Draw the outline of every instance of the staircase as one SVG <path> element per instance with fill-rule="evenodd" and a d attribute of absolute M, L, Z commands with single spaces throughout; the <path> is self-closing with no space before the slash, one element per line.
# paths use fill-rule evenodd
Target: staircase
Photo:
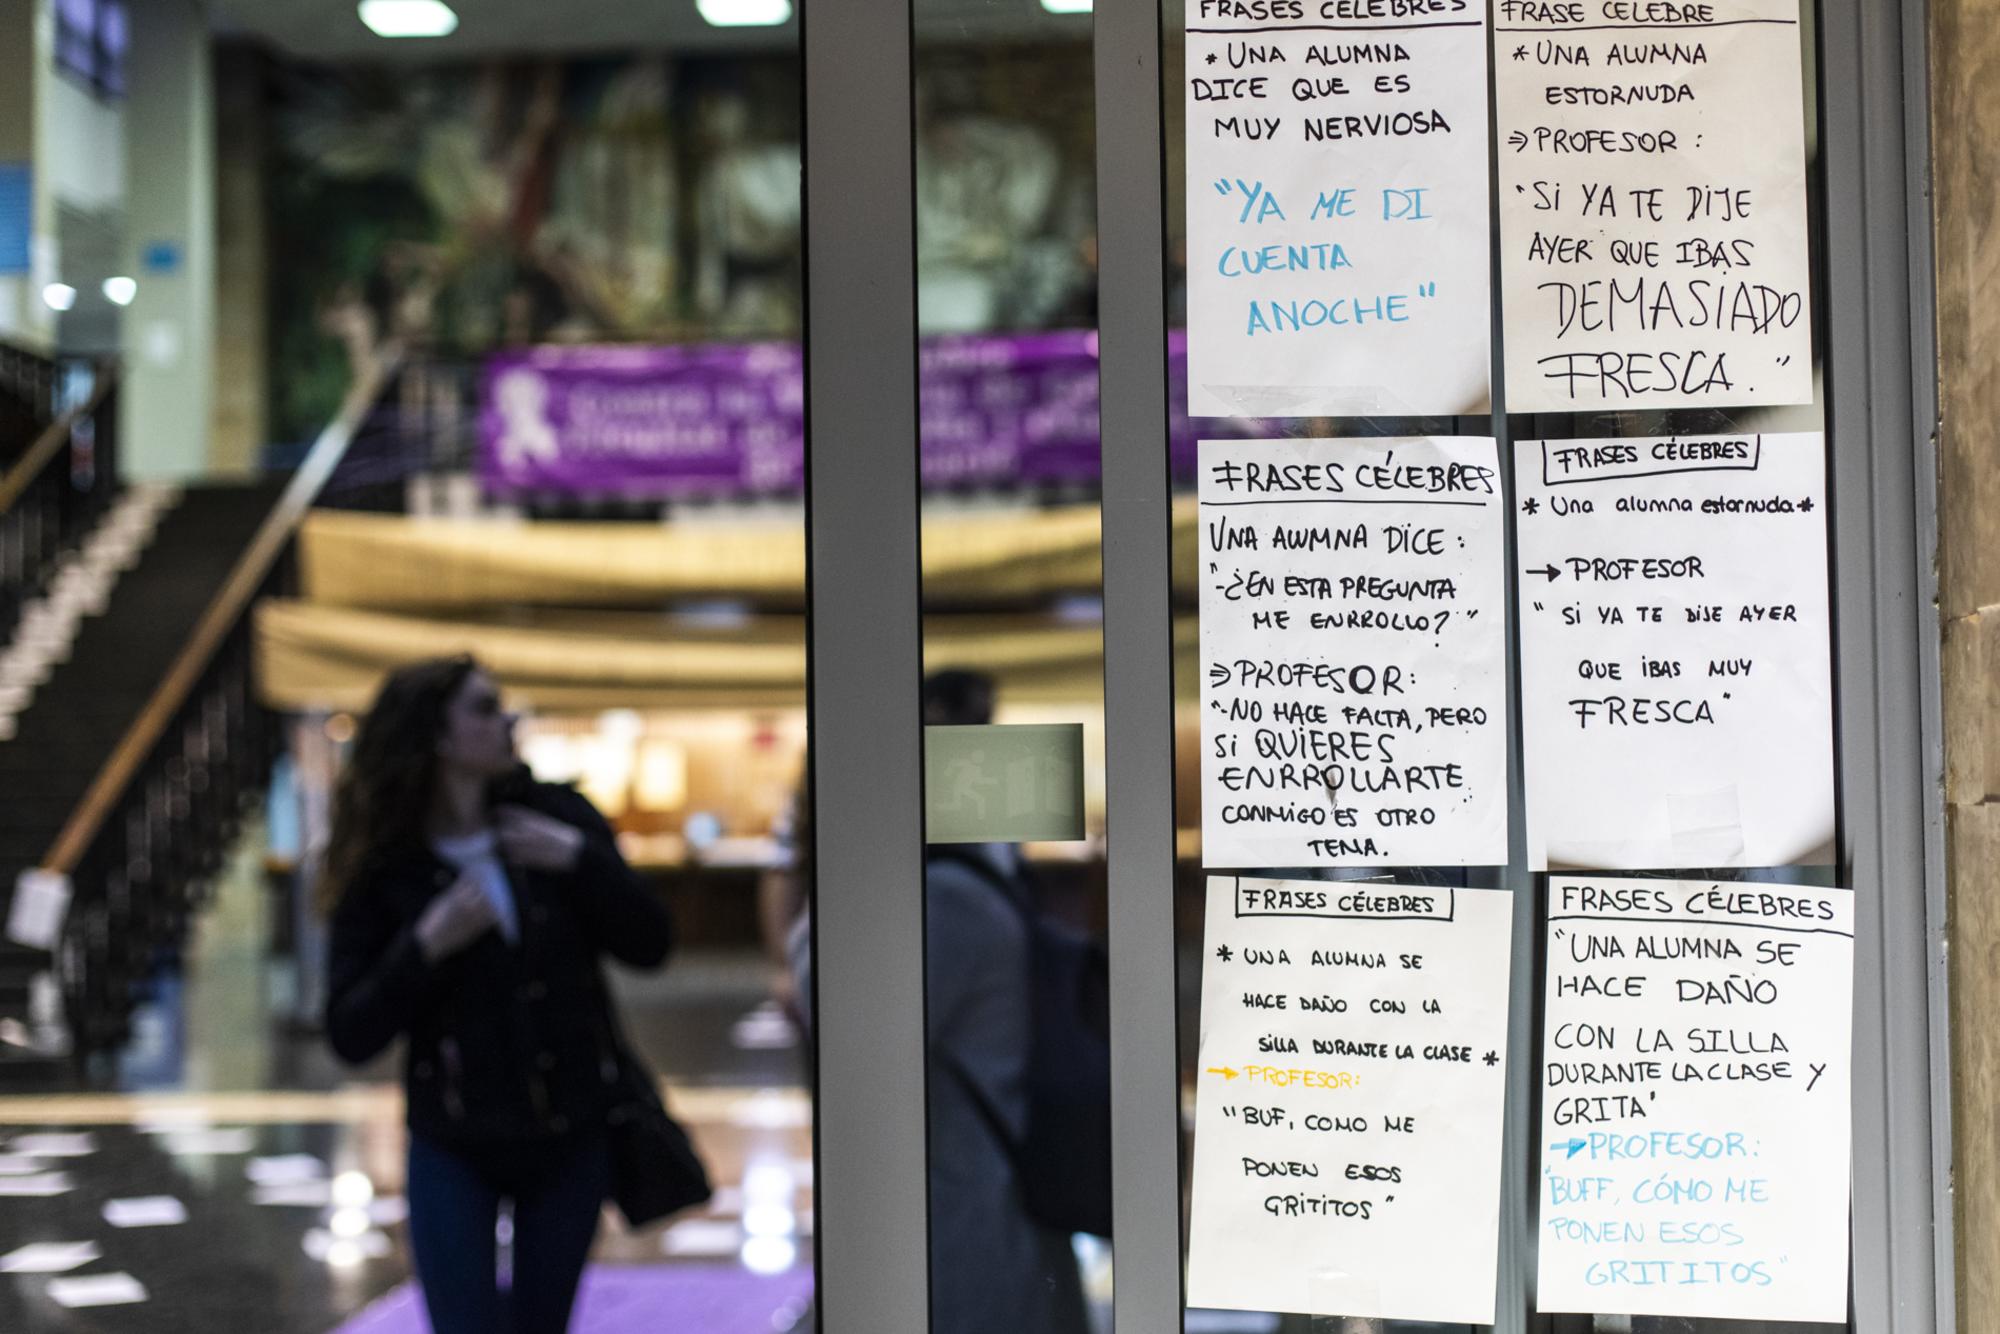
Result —
<path fill-rule="evenodd" d="M 376 483 L 371 460 L 393 449 L 403 430 L 398 350 L 392 347 L 361 373 L 341 409 L 292 475 L 264 483 L 119 494 L 116 368 L 0 476 L 0 784 L 0 1044 L 0 1089 L 67 1083 L 80 1069 L 65 1060 L 109 1053 L 129 1040 L 133 1010 L 172 962 L 278 752 L 280 729 L 254 689 L 253 611 L 259 599 L 290 593 L 295 535 L 308 509 L 324 495 L 354 495 Z"/>
<path fill-rule="evenodd" d="M 0 899 L 8 899 L 20 873 L 42 861 L 188 642 L 193 626 L 215 598 L 282 491 L 282 483 L 191 488 L 159 517 L 151 543 L 135 566 L 116 579 L 102 615 L 82 619 L 66 662 L 57 666 L 16 721 L 13 739 L 0 742 Z M 234 829 L 234 810 L 222 810 L 213 829 L 147 854 L 173 858 L 176 876 L 196 892 L 215 868 Z M 52 967 L 47 952 L 0 941 L 0 1015 L 27 1015 L 32 977 Z M 141 981 L 149 960 L 142 954 L 128 960 Z M 184 912 L 192 903 L 166 905 L 169 915 Z M 257 769 L 270 757 L 255 756 Z"/>
<path fill-rule="evenodd" d="M 0 468 L 19 458 L 49 423 L 53 414 L 57 369 L 53 361 L 5 343 L 0 343 Z"/>

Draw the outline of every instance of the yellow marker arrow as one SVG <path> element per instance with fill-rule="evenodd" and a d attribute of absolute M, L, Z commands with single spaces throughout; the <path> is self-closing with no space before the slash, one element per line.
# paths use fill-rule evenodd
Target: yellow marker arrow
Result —
<path fill-rule="evenodd" d="M 1208 1067 L 1206 1073 L 1219 1074 L 1225 1077 L 1225 1080 L 1232 1080 L 1237 1076 L 1239 1072 L 1231 1068 Z"/>

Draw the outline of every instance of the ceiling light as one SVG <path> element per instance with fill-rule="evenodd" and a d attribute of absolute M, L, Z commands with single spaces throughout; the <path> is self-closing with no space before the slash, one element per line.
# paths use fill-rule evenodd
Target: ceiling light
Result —
<path fill-rule="evenodd" d="M 113 304 L 121 307 L 130 306 L 136 297 L 137 289 L 137 282 L 129 276 L 114 276 L 105 279 L 102 285 L 102 291 L 105 298 Z"/>
<path fill-rule="evenodd" d="M 49 308 L 60 313 L 70 311 L 76 304 L 78 293 L 76 287 L 63 283 L 57 282 L 46 285 L 42 292 L 42 299 Z"/>
<path fill-rule="evenodd" d="M 1093 0 L 1040 0 L 1042 8 L 1047 12 L 1054 14 L 1069 14 L 1090 13 L 1093 9 Z"/>
<path fill-rule="evenodd" d="M 789 21 L 792 16 L 791 0 L 696 0 L 696 7 L 702 18 L 711 25 L 721 27 L 758 26 L 775 26 Z"/>
<path fill-rule="evenodd" d="M 386 38 L 436 38 L 451 34 L 458 26 L 458 17 L 451 7 L 440 0 L 360 0 L 358 11 L 361 22 L 377 35 Z"/>
<path fill-rule="evenodd" d="M 644 742 L 639 746 L 635 782 L 637 804 L 643 809 L 651 811 L 675 811 L 685 804 L 688 793 L 688 768 L 686 750 L 670 740 L 656 739 Z"/>

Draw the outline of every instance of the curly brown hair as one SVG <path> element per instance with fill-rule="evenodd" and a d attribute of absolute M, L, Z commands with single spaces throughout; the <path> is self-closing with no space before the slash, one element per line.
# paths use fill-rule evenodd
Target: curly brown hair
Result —
<path fill-rule="evenodd" d="M 424 661 L 398 669 L 385 680 L 363 721 L 335 794 L 331 831 L 317 896 L 321 911 L 330 914 L 373 860 L 385 851 L 420 841 L 436 780 L 436 746 L 450 701 L 480 665 L 470 654 Z"/>

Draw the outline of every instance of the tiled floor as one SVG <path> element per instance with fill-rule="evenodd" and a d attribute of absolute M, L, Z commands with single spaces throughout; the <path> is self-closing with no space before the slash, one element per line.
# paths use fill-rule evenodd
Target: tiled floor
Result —
<path fill-rule="evenodd" d="M 765 1334 L 794 1325 L 806 1315 L 811 1297 L 810 1275 L 801 1269 L 767 1277 L 743 1274 L 724 1267 L 686 1266 L 672 1268 L 599 1266 L 586 1273 L 572 1325 L 573 1334 L 651 1334 L 664 1329 L 702 1330 L 707 1334 Z M 338 1334 L 428 1334 L 415 1286 L 405 1285 L 344 1325 Z"/>
<path fill-rule="evenodd" d="M 421 1331 L 424 1325 L 408 1294 L 409 1263 L 401 1225 L 402 1140 L 396 1091 L 377 1087 L 344 1094 L 0 1099 L 0 1121 L 9 1127 L 0 1162 L 0 1271 L 26 1246 L 92 1243 L 97 1256 L 67 1273 L 0 1273 L 0 1330 L 15 1332 L 127 1330 L 161 1334 L 211 1334 L 215 1331 Z M 704 1212 L 634 1233 L 608 1213 L 577 1331 L 627 1331 L 641 1312 L 681 1311 L 684 1329 L 727 1334 L 786 1330 L 803 1315 L 810 1292 L 810 1171 L 805 1099 L 798 1090 L 732 1089 L 689 1090 L 672 1096 L 723 1188 Z M 56 1300 L 67 1279 L 130 1274 L 146 1291 L 143 1303 L 68 1310 Z M 113 1227 L 104 1216 L 108 1201 L 164 1198 L 180 1201 L 186 1220 L 161 1226 Z M 61 1188 L 58 1194 L 7 1194 Z"/>
<path fill-rule="evenodd" d="M 63 1092 L 0 1097 L 0 1332 L 26 1334 L 143 1331 L 147 1334 L 418 1334 L 426 1328 L 414 1291 L 401 1218 L 404 1138 L 392 1065 L 345 1072 L 326 1056 L 322 1043 L 272 1017 L 283 1005 L 284 979 L 265 962 L 267 900 L 255 876 L 230 876 L 203 921 L 182 980 L 169 980 L 140 1022 L 137 1041 L 118 1063 L 70 1077 Z M 810 1318 L 812 1185 L 809 1106 L 782 1024 L 763 1009 L 764 973 L 748 957 L 688 956 L 657 978 L 619 981 L 633 1042 L 668 1076 L 670 1105 L 696 1138 L 719 1190 L 707 1210 L 635 1233 L 608 1211 L 574 1326 L 578 1334 L 669 1328 L 697 1334 L 779 1334 Z M 111 1200 L 177 1200 L 184 1221 L 116 1228 L 104 1215 Z M 67 1272 L 19 1271 L 63 1243 L 87 1245 Z M 99 1306 L 62 1304 L 106 1294 L 107 1281 L 126 1302 Z"/>

